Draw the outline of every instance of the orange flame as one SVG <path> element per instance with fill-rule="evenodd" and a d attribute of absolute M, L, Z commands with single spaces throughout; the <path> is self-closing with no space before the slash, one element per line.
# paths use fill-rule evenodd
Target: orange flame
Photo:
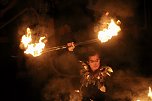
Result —
<path fill-rule="evenodd" d="M 120 25 L 119 27 L 116 23 L 115 23 L 113 19 L 112 18 L 110 23 L 108 23 L 108 27 L 103 29 L 103 30 L 98 32 L 98 39 L 102 42 L 106 42 L 114 36 L 117 36 L 118 32 L 121 31 Z M 119 20 L 118 19 L 117 23 L 121 22 Z"/>
<path fill-rule="evenodd" d="M 149 87 L 149 91 L 147 95 L 148 95 L 148 99 L 146 101 L 152 101 L 152 94 L 151 87 Z M 139 100 L 135 100 L 137 101 L 145 101 L 145 100 L 143 97 L 142 100 L 137 99 Z"/>
<path fill-rule="evenodd" d="M 151 87 L 149 87 L 149 91 L 148 96 L 151 100 L 152 98 L 152 94 Z"/>
<path fill-rule="evenodd" d="M 46 39 L 44 38 L 46 37 L 40 37 L 39 41 L 37 42 L 39 43 L 32 43 L 33 40 L 32 39 L 31 31 L 30 28 L 27 28 L 26 33 L 27 31 L 27 34 L 22 36 L 21 40 L 21 44 L 22 44 L 24 49 L 25 49 L 24 53 L 33 55 L 35 57 L 41 55 L 43 50 L 45 46 L 45 44 L 42 40 Z"/>

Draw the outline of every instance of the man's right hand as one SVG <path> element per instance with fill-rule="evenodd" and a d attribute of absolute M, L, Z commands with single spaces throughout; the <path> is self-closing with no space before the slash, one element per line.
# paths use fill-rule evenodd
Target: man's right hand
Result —
<path fill-rule="evenodd" d="M 69 51 L 73 51 L 75 47 L 75 46 L 74 42 L 71 42 L 67 43 L 67 46 Z"/>

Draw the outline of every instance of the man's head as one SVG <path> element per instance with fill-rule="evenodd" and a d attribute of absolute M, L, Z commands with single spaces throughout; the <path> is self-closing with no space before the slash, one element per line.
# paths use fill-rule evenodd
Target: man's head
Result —
<path fill-rule="evenodd" d="M 99 54 L 96 54 L 92 56 L 89 56 L 88 62 L 87 60 L 89 67 L 90 65 L 90 69 L 93 71 L 96 71 L 100 66 L 100 59 Z"/>
<path fill-rule="evenodd" d="M 89 51 L 87 55 L 87 62 L 89 66 L 92 71 L 96 71 L 100 66 L 101 64 L 100 55 L 99 51 L 95 50 L 96 49 L 93 49 L 89 50 Z"/>

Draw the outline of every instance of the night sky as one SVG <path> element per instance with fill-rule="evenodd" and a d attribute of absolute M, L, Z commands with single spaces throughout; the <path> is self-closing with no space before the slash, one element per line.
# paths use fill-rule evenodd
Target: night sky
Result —
<path fill-rule="evenodd" d="M 68 83 L 70 88 L 76 89 L 79 84 L 79 75 L 78 77 L 79 70 L 76 58 L 66 53 L 66 49 L 51 52 L 44 54 L 39 57 L 33 57 L 29 55 L 24 55 L 23 50 L 19 48 L 21 36 L 24 34 L 26 28 L 29 27 L 34 31 L 35 36 L 47 35 L 47 40 L 46 47 L 52 47 L 57 46 L 64 45 L 68 42 L 74 41 L 75 42 L 81 42 L 96 38 L 94 30 L 95 26 L 99 23 L 99 21 L 104 15 L 108 11 L 111 17 L 121 21 L 121 32 L 119 32 L 118 36 L 113 38 L 109 41 L 101 45 L 100 43 L 96 43 L 90 44 L 96 47 L 101 49 L 102 54 L 103 64 L 111 66 L 114 70 L 114 74 L 111 78 L 109 89 L 111 86 L 111 92 L 109 92 L 111 99 L 110 101 L 131 101 L 127 99 L 130 93 L 134 93 L 136 92 L 133 90 L 140 91 L 139 87 L 142 86 L 145 91 L 150 85 L 152 88 L 152 52 L 152 44 L 151 46 L 152 38 L 152 12 L 150 8 L 150 1 L 146 0 L 76 0 L 0 0 L 0 36 L 1 54 L 0 58 L 1 72 L 1 80 L 2 88 L 1 92 L 4 99 L 3 101 L 7 100 L 20 101 L 50 101 L 45 98 L 43 94 L 49 94 L 49 90 L 64 88 Z M 76 47 L 78 55 L 83 55 L 85 50 L 85 45 L 83 46 Z M 127 95 L 120 98 L 116 97 L 120 94 Z M 137 93 L 133 97 L 140 96 L 145 96 Z M 57 86 L 49 86 L 53 84 Z M 128 84 L 124 83 L 125 80 Z M 62 85 L 58 85 L 61 83 Z M 116 89 L 112 88 L 115 87 Z"/>

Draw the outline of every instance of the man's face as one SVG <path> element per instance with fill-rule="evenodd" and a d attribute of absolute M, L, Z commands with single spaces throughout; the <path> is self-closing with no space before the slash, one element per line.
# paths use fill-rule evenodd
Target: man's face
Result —
<path fill-rule="evenodd" d="M 92 71 L 93 71 L 97 70 L 100 66 L 100 59 L 98 54 L 97 54 L 93 56 L 90 56 L 89 58 L 88 63 Z"/>

